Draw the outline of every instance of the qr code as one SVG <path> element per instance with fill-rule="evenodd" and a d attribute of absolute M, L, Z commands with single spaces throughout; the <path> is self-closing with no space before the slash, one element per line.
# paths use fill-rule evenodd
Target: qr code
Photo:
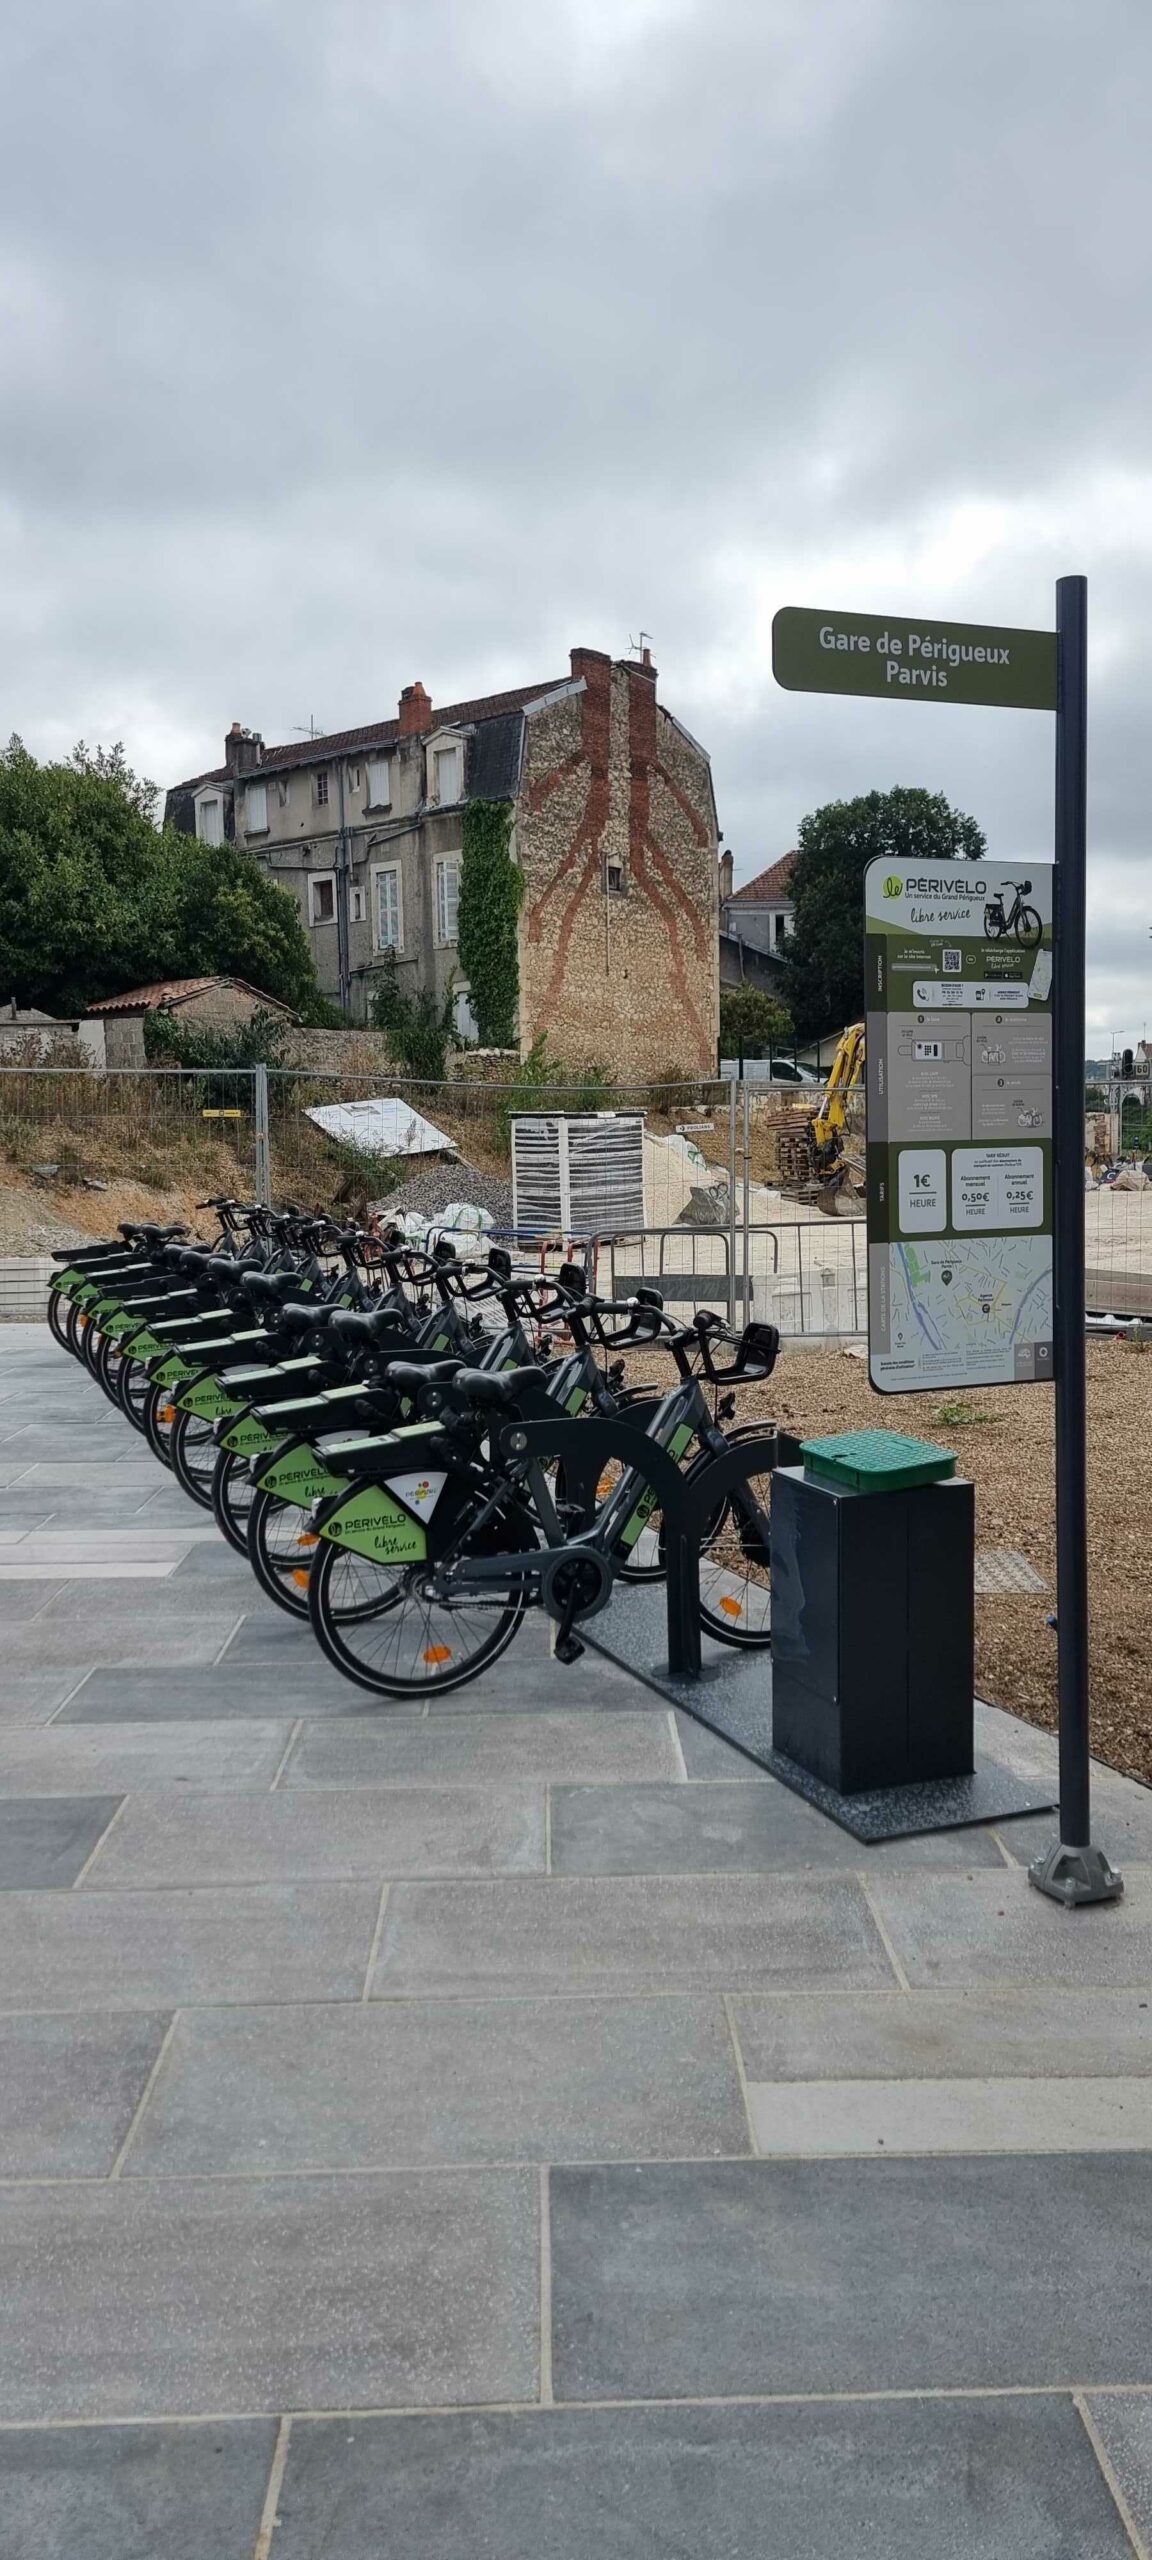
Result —
<path fill-rule="evenodd" d="M 944 947 L 942 954 L 942 966 L 943 974 L 957 976 L 962 973 L 962 950 L 957 947 Z"/>

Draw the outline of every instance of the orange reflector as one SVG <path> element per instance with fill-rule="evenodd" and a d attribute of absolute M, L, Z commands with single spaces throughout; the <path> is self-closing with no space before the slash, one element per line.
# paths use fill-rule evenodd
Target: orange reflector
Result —
<path fill-rule="evenodd" d="M 720 1598 L 718 1605 L 721 1610 L 731 1618 L 736 1618 L 743 1614 L 742 1605 L 730 1596 L 726 1595 Z"/>
<path fill-rule="evenodd" d="M 452 1657 L 450 1648 L 443 1646 L 433 1646 L 425 1649 L 423 1656 L 424 1661 L 431 1665 L 437 1665 L 450 1661 Z"/>
<path fill-rule="evenodd" d="M 610 1474 L 606 1473 L 600 1479 L 596 1487 L 597 1498 L 604 1499 L 610 1491 L 614 1480 Z"/>
<path fill-rule="evenodd" d="M 292 1570 L 290 1577 L 294 1584 L 304 1589 L 308 1589 L 310 1576 L 307 1569 L 298 1567 Z"/>
<path fill-rule="evenodd" d="M 307 1532 L 298 1534 L 296 1541 L 297 1547 L 315 1547 L 318 1543 L 318 1533 Z"/>
<path fill-rule="evenodd" d="M 159 1420 L 166 1425 L 173 1425 L 176 1418 L 176 1406 L 170 1403 L 159 1408 Z"/>

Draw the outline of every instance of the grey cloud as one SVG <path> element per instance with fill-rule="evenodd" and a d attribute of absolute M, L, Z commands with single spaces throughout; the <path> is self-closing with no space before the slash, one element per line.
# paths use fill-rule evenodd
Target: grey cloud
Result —
<path fill-rule="evenodd" d="M 1046 621 L 1059 569 L 1089 570 L 1096 628 L 1121 634 L 1093 689 L 1094 841 L 1141 911 L 1149 903 L 1143 633 L 1152 541 L 1148 276 L 1152 180 L 1141 131 L 1152 71 L 1152 15 L 1139 0 L 688 0 L 334 0 L 199 0 L 192 11 L 158 0 L 46 0 L 0 39 L 0 319 L 6 347 L 0 426 L 0 565 L 11 606 L 3 669 L 11 719 L 41 749 L 115 730 L 163 780 L 206 760 L 233 715 L 281 736 L 311 712 L 334 723 L 391 709 L 399 685 L 419 672 L 440 697 L 561 668 L 573 639 L 622 649 L 641 621 L 654 632 L 664 694 L 713 752 L 721 820 L 747 871 L 786 847 L 804 810 L 831 795 L 909 779 L 941 788 L 980 817 L 993 843 L 1042 856 L 1050 825 L 1050 744 L 1043 719 L 790 698 L 772 689 L 765 640 L 773 605 L 808 598 Z M 972 562 L 935 542 L 952 509 L 985 500 L 1004 510 L 1002 528 Z M 1088 493 L 1127 472 L 1135 493 L 1131 519 L 1105 526 Z"/>

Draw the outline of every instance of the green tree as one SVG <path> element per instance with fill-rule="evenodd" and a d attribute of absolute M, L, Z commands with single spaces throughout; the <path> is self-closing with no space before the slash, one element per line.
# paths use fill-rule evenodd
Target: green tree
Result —
<path fill-rule="evenodd" d="M 512 809 L 507 803 L 479 800 L 466 805 L 463 821 L 458 930 L 459 955 L 481 1046 L 510 1047 L 515 1046 L 519 987 L 518 954 L 518 918 L 524 878 L 511 856 Z"/>
<path fill-rule="evenodd" d="M 156 786 L 132 773 L 119 746 L 91 751 L 81 744 L 67 761 L 41 765 L 15 737 L 0 758 L 0 997 L 66 1015 L 134 985 L 169 976 L 234 974 L 309 1015 L 320 1000 L 306 935 L 293 899 L 266 876 L 253 856 L 229 843 L 214 847 L 153 823 Z"/>
<path fill-rule="evenodd" d="M 802 821 L 791 884 L 795 912 L 792 932 L 784 947 L 785 991 L 800 1038 L 817 1037 L 859 1018 L 863 1010 L 863 873 L 868 861 L 879 856 L 905 866 L 946 866 L 984 858 L 987 840 L 975 819 L 953 809 L 944 796 L 918 788 L 901 787 L 823 806 Z"/>
<path fill-rule="evenodd" d="M 721 990 L 719 1010 L 720 1047 L 722 1056 L 737 1059 L 742 1070 L 745 1056 L 770 1054 L 776 1045 L 791 1038 L 792 1022 L 789 1012 L 766 991 L 752 985 Z"/>

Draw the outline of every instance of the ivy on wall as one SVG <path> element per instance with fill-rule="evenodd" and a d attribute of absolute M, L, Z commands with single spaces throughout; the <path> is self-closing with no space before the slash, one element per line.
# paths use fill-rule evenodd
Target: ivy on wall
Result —
<path fill-rule="evenodd" d="M 464 809 L 458 924 L 458 946 L 461 971 L 467 981 L 480 1044 L 486 1047 L 516 1046 L 519 986 L 517 925 L 524 884 L 522 875 L 511 856 L 512 807 L 508 803 L 482 800 L 470 801 Z"/>

